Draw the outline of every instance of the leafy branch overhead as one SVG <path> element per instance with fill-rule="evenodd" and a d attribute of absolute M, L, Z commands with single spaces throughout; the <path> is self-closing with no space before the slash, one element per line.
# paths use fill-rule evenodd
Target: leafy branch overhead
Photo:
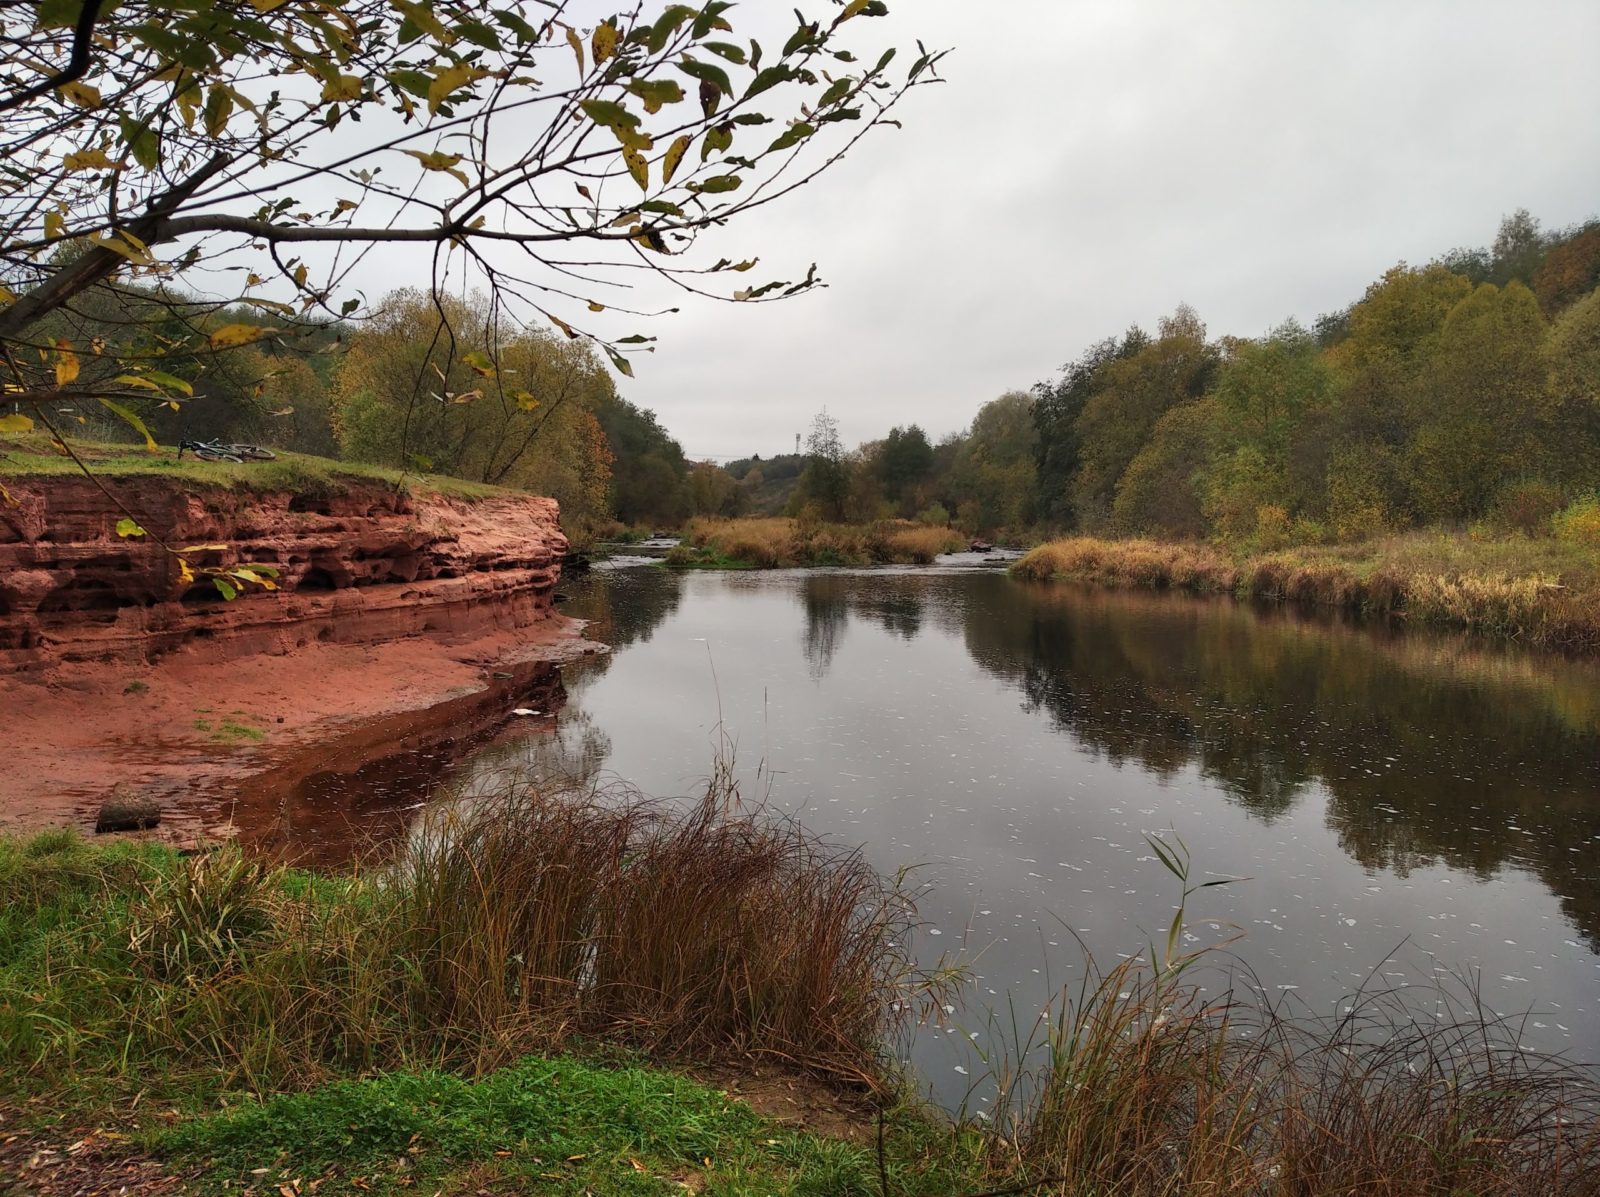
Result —
<path fill-rule="evenodd" d="M 941 52 L 852 51 L 887 8 L 880 0 L 833 0 L 812 18 L 798 12 L 764 43 L 741 26 L 765 21 L 728 3 L 641 5 L 598 19 L 592 6 L 545 0 L 536 5 L 465 0 L 132 0 L 48 0 L 6 8 L 0 54 L 0 348 L 10 411 L 2 432 L 25 430 L 63 398 L 100 405 L 144 434 L 139 405 L 189 402 L 211 361 L 258 341 L 289 337 L 306 324 L 357 317 L 364 301 L 353 289 L 362 259 L 380 245 L 419 244 L 430 259 L 434 290 L 466 279 L 488 288 L 495 320 L 548 323 L 569 338 L 594 340 L 623 374 L 655 338 L 594 325 L 597 313 L 645 316 L 662 309 L 650 293 L 664 287 L 736 303 L 780 299 L 819 285 L 815 266 L 795 279 L 749 278 L 760 258 L 704 254 L 700 237 L 814 179 L 890 115 L 910 89 L 936 80 Z M 71 336 L 76 306 L 106 292 L 139 298 L 118 336 Z"/>

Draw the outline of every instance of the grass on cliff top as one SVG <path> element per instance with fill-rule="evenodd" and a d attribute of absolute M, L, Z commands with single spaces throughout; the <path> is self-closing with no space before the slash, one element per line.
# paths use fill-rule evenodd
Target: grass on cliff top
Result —
<path fill-rule="evenodd" d="M 343 461 L 278 450 L 276 460 L 241 464 L 200 461 L 187 454 L 179 460 L 175 446 L 163 446 L 154 454 L 134 445 L 73 440 L 70 446 L 95 474 L 105 479 L 160 477 L 198 486 L 248 490 L 252 492 L 291 492 L 303 494 L 339 494 L 358 484 L 376 482 L 413 493 L 432 493 L 473 501 L 514 492 L 502 488 L 447 476 L 417 474 L 383 466 Z M 83 476 L 77 463 L 52 449 L 48 436 L 32 434 L 0 441 L 0 478 Z"/>

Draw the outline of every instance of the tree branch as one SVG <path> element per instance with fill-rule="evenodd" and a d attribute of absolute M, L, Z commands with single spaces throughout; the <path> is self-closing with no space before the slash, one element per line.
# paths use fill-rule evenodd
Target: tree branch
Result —
<path fill-rule="evenodd" d="M 88 288 L 112 276 L 126 259 L 101 245 L 88 250 L 75 262 L 57 271 L 48 281 L 26 293 L 0 312 L 0 341 L 14 338 L 42 315 L 53 310 Z M 162 239 L 159 234 L 163 220 L 209 179 L 224 169 L 233 160 L 229 154 L 218 154 L 188 178 L 151 201 L 144 215 L 128 226 L 128 230 L 147 244 Z"/>
<path fill-rule="evenodd" d="M 67 66 L 61 71 L 5 99 L 0 101 L 0 112 L 8 111 L 80 78 L 87 73 L 90 63 L 90 47 L 95 23 L 105 0 L 84 0 L 74 29 L 72 48 Z"/>

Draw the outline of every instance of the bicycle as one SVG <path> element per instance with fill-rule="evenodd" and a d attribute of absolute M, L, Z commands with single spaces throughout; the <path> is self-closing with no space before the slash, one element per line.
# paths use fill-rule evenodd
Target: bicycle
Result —
<path fill-rule="evenodd" d="M 237 464 L 252 460 L 272 460 L 277 457 L 273 451 L 256 445 L 245 443 L 225 443 L 218 441 L 202 441 L 184 440 L 179 443 L 178 454 L 180 460 L 185 451 L 189 451 L 198 459 L 204 461 L 219 461 Z"/>

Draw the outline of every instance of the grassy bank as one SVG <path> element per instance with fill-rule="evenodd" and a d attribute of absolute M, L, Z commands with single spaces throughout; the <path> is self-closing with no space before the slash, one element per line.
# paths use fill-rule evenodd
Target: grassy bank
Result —
<path fill-rule="evenodd" d="M 195 1192 L 397 1192 L 784 1193 L 903 1197 L 1025 1187 L 1055 1194 L 1591 1194 L 1600 1169 L 1600 1085 L 1594 1075 L 1519 1050 L 1514 1025 L 1414 990 L 1355 996 L 1336 1019 L 1296 1018 L 1210 967 L 1211 953 L 1126 962 L 1050 1007 L 995 1073 L 999 1098 L 990 1121 L 949 1123 L 895 1101 L 897 1072 L 883 1047 L 917 1000 L 904 950 L 910 907 L 854 854 L 831 849 L 784 820 L 735 814 L 726 789 L 687 811 L 611 796 L 528 793 L 426 822 L 397 862 L 362 874 L 319 876 L 250 861 L 231 848 L 189 857 L 150 845 L 92 846 L 65 832 L 0 843 L 0 1181 L 9 1162 L 49 1141 L 139 1162 Z M 661 1067 L 718 1060 L 751 1070 L 798 1069 L 889 1105 L 880 1137 L 870 1105 L 855 1102 L 826 1134 L 777 1124 L 726 1094 Z"/>
<path fill-rule="evenodd" d="M 134 445 L 72 441 L 73 452 L 104 481 L 161 478 L 189 485 L 248 491 L 253 493 L 282 492 L 316 495 L 340 494 L 362 484 L 380 483 L 393 487 L 472 500 L 511 492 L 492 486 L 451 477 L 410 473 L 386 467 L 279 451 L 274 461 L 237 463 L 200 461 L 189 454 L 180 459 L 175 446 L 164 446 L 154 453 Z M 40 477 L 84 476 L 76 461 L 51 449 L 49 438 L 34 433 L 23 437 L 0 438 L 0 482 Z"/>
<path fill-rule="evenodd" d="M 1073 580 L 1105 585 L 1187 590 L 1335 608 L 1365 615 L 1394 617 L 1421 624 L 1462 628 L 1543 648 L 1580 652 L 1600 651 L 1600 552 L 1586 545 L 1551 539 L 1513 538 L 1478 540 L 1462 534 L 1417 533 L 1348 546 L 1312 546 L 1236 558 L 1212 546 L 1135 540 L 1109 541 L 1083 537 L 1050 542 L 1035 549 L 1012 566 L 1013 575 L 1032 581 Z"/>
<path fill-rule="evenodd" d="M 680 568 L 777 568 L 831 566 L 865 566 L 885 564 L 929 564 L 940 554 L 965 548 L 967 539 L 953 530 L 901 521 L 884 521 L 863 525 L 832 524 L 780 518 L 750 518 L 731 520 L 692 519 L 685 532 L 682 544 L 666 559 L 669 566 Z"/>

